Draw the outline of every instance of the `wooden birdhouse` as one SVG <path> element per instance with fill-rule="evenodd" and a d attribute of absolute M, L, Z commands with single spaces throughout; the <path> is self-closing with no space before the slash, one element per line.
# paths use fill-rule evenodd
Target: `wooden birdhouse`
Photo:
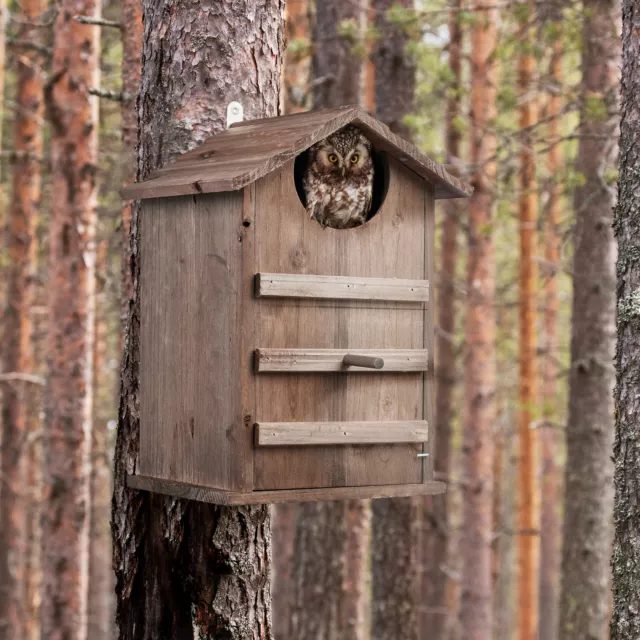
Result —
<path fill-rule="evenodd" d="M 471 189 L 359 108 L 344 108 L 238 123 L 143 181 L 124 189 L 123 197 L 140 200 L 140 446 L 138 467 L 128 480 L 131 487 L 220 504 L 388 497 L 442 492 L 444 484 L 433 480 L 433 324 L 434 200 L 469 196 Z M 369 221 L 352 229 L 324 228 L 304 211 L 300 176 L 309 147 L 350 123 L 359 127 L 372 143 L 375 169 L 373 202 Z"/>

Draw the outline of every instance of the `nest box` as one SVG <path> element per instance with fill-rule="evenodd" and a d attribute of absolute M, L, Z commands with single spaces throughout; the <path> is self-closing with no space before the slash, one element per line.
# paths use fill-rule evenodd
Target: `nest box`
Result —
<path fill-rule="evenodd" d="M 471 189 L 359 108 L 344 108 L 238 123 L 154 174 L 149 180 L 125 188 L 123 197 L 142 200 L 139 223 L 140 295 L 140 443 L 138 467 L 127 480 L 131 487 L 220 504 L 407 496 L 442 492 L 444 484 L 433 480 L 433 324 L 434 200 L 469 196 Z M 325 229 L 308 216 L 301 202 L 300 173 L 308 147 L 348 124 L 359 126 L 373 143 L 375 170 L 372 216 L 364 225 L 348 230 Z"/>

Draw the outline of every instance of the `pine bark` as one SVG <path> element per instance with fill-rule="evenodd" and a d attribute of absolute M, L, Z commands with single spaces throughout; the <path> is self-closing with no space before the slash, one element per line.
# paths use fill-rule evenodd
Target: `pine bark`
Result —
<path fill-rule="evenodd" d="M 364 9 L 360 2 L 345 2 L 341 0 L 324 0 L 316 3 L 313 45 L 312 73 L 313 77 L 313 108 L 318 109 L 353 104 L 361 104 L 363 95 L 363 61 L 357 46 L 362 36 Z"/>
<path fill-rule="evenodd" d="M 5 372 L 33 373 L 31 308 L 34 297 L 34 277 L 37 240 L 35 234 L 41 190 L 40 157 L 42 153 L 43 77 L 40 55 L 28 49 L 16 61 L 17 103 L 14 144 L 17 159 L 14 166 L 12 199 L 7 228 L 7 238 L 9 253 L 6 299 L 3 323 L 3 366 Z M 33 427 L 33 417 L 28 410 L 28 398 L 36 394 L 22 382 L 4 383 L 2 390 L 2 444 L 0 452 L 2 483 L 0 506 L 0 601 L 0 637 L 9 639 L 25 637 L 28 631 L 30 607 L 26 586 L 29 582 L 28 516 L 31 508 L 27 473 L 31 460 L 32 447 L 26 442 Z M 29 41 L 38 42 L 38 30 L 27 23 L 43 11 L 45 4 L 42 0 L 24 0 L 20 17 L 24 22 L 17 37 Z M 4 39 L 4 24 L 1 32 Z M 3 64 L 3 52 L 0 57 Z"/>
<path fill-rule="evenodd" d="M 309 0 L 289 0 L 286 4 L 286 25 L 287 47 L 284 67 L 283 112 L 287 114 L 307 111 L 306 106 L 309 87 L 310 62 L 309 49 L 310 40 L 309 23 Z"/>
<path fill-rule="evenodd" d="M 403 120 L 406 115 L 413 112 L 416 78 L 415 62 L 408 49 L 409 39 L 406 30 L 400 26 L 389 21 L 389 11 L 395 6 L 400 6 L 407 11 L 414 8 L 414 0 L 372 0 L 372 8 L 375 13 L 375 27 L 378 35 L 373 54 L 375 69 L 375 101 L 376 117 L 383 122 L 399 135 L 409 139 L 411 134 Z"/>
<path fill-rule="evenodd" d="M 461 607 L 461 636 L 469 640 L 484 640 L 493 634 L 492 615 L 493 453 L 493 429 L 495 418 L 495 258 L 491 230 L 496 170 L 495 159 L 496 139 L 489 129 L 495 116 L 496 80 L 496 64 L 495 59 L 497 12 L 495 8 L 485 8 L 471 28 L 471 161 L 475 169 L 473 184 L 475 188 L 469 207 L 468 297 L 465 324 L 465 384 L 463 462 L 465 471 L 463 479 L 463 516 L 461 544 L 462 582 Z"/>
<path fill-rule="evenodd" d="M 93 372 L 94 378 L 94 407 L 92 441 L 91 494 L 91 513 L 89 563 L 88 622 L 88 637 L 94 640 L 110 640 L 114 635 L 114 578 L 111 564 L 112 548 L 109 528 L 110 500 L 112 489 L 111 473 L 109 464 L 108 429 L 107 425 L 109 417 L 104 408 L 111 398 L 112 390 L 106 386 L 103 373 L 107 366 L 107 327 L 105 319 L 105 297 L 104 286 L 107 256 L 107 241 L 102 241 L 97 248 L 96 257 L 96 310 L 94 324 Z"/>
<path fill-rule="evenodd" d="M 616 158 L 618 43 L 617 6 L 611 0 L 588 0 L 585 4 L 582 39 L 582 101 L 577 169 L 584 177 L 584 183 L 575 192 L 574 264 L 573 268 L 574 286 L 572 316 L 571 361 L 565 481 L 565 518 L 563 539 L 562 580 L 559 637 L 564 638 L 598 639 L 606 637 L 609 614 L 609 561 L 612 533 L 611 511 L 613 503 L 613 493 L 611 452 L 613 436 L 613 372 L 611 364 L 614 352 L 615 328 L 615 248 L 611 227 L 615 193 L 612 185 L 607 184 Z"/>
<path fill-rule="evenodd" d="M 366 501 L 335 502 L 300 505 L 298 514 L 292 573 L 295 592 L 292 608 L 292 640 L 300 640 L 312 637 L 321 640 L 364 640 L 366 632 L 366 581 L 371 520 L 370 502 Z M 363 94 L 363 61 L 356 50 L 363 26 L 364 8 L 360 3 L 346 3 L 338 0 L 317 3 L 313 35 L 313 109 L 320 109 L 361 102 Z M 320 584 L 323 589 L 321 598 L 319 592 Z"/>
<path fill-rule="evenodd" d="M 456 269 L 458 258 L 459 217 L 461 213 L 461 204 L 456 199 L 445 201 L 437 301 L 438 307 L 438 332 L 436 338 L 436 361 L 435 450 L 434 468 L 437 478 L 448 482 L 452 464 L 451 455 L 452 420 L 454 415 L 453 396 L 456 380 L 456 349 L 454 340 L 456 325 Z M 448 638 L 456 620 L 459 607 L 459 590 L 443 568 L 454 558 L 449 513 L 450 488 L 447 493 L 425 499 L 425 507 L 428 515 L 424 521 L 424 569 L 422 587 L 425 610 L 421 618 L 422 637 Z M 459 18 L 462 0 L 451 0 L 449 20 L 449 66 L 452 77 L 446 109 L 446 163 L 450 165 L 460 163 L 462 135 L 457 120 L 462 111 L 460 101 L 461 77 L 462 30 Z"/>
<path fill-rule="evenodd" d="M 126 489 L 126 474 L 135 471 L 139 440 L 138 385 L 139 357 L 138 227 L 133 211 L 131 268 L 134 295 L 128 322 L 123 359 L 112 515 L 117 603 L 117 623 L 121 640 L 188 640 L 223 637 L 232 640 L 268 640 L 272 638 L 270 594 L 271 554 L 270 512 L 267 506 L 228 508 L 182 500 Z M 151 172 L 225 128 L 227 103 L 239 99 L 243 103 L 245 119 L 274 116 L 278 113 L 283 37 L 284 2 L 226 0 L 208 5 L 194 0 L 145 0 L 142 81 L 139 103 L 138 179 L 145 179 Z"/>
<path fill-rule="evenodd" d="M 373 500 L 372 505 L 372 638 L 377 639 L 417 640 L 419 632 L 420 574 L 420 533 L 423 512 L 422 501 L 418 499 L 404 498 L 389 500 Z M 372 57 L 375 68 L 375 116 L 403 138 L 410 138 L 410 132 L 402 119 L 412 111 L 415 91 L 415 66 L 408 50 L 409 41 L 406 31 L 390 22 L 388 13 L 396 2 L 389 0 L 373 0 L 371 5 L 375 18 L 374 24 L 378 35 Z M 413 0 L 404 0 L 400 3 L 404 9 L 413 9 Z"/>
<path fill-rule="evenodd" d="M 640 396 L 637 391 L 640 374 L 640 173 L 640 41 L 640 7 L 635 0 L 622 0 L 622 116 L 620 128 L 618 202 L 615 213 L 614 228 L 618 244 L 617 329 L 615 410 L 616 431 L 614 449 L 615 473 L 615 506 L 614 510 L 615 534 L 612 559 L 613 579 L 613 611 L 610 633 L 611 640 L 633 640 L 640 637 L 640 611 L 637 606 L 640 589 L 640 547 L 637 540 L 640 527 L 639 479 L 640 451 L 637 444 L 640 440 Z"/>
<path fill-rule="evenodd" d="M 520 230 L 519 301 L 519 400 L 518 417 L 519 445 L 518 564 L 518 636 L 520 640 L 538 640 L 539 528 L 538 457 L 538 430 L 533 428 L 536 399 L 536 366 L 537 334 L 536 330 L 537 296 L 536 241 L 538 208 L 534 127 L 537 120 L 537 98 L 534 84 L 535 76 L 535 59 L 533 54 L 535 14 L 535 0 L 527 0 L 520 31 L 521 50 L 518 62 L 518 84 L 520 95 L 520 126 L 522 133 L 522 150 L 520 156 L 520 189 L 519 208 Z"/>
<path fill-rule="evenodd" d="M 49 116 L 52 128 L 52 204 L 49 235 L 50 251 L 48 354 L 48 373 L 44 433 L 45 456 L 42 549 L 43 584 L 41 615 L 43 637 L 54 640 L 72 637 L 82 639 L 87 636 L 87 600 L 90 494 L 89 488 L 92 409 L 92 361 L 94 306 L 94 248 L 98 127 L 98 99 L 89 95 L 89 89 L 99 85 L 100 30 L 94 26 L 80 24 L 72 18 L 76 15 L 99 18 L 100 3 L 95 0 L 63 0 L 54 27 L 54 49 L 52 75 L 47 95 Z"/>
<path fill-rule="evenodd" d="M 558 408 L 558 330 L 560 254 L 561 237 L 559 230 L 562 208 L 562 185 L 560 177 L 564 163 L 562 147 L 560 142 L 562 103 L 562 61 L 563 53 L 562 24 L 560 15 L 553 15 L 548 22 L 554 26 L 557 38 L 553 44 L 549 70 L 549 78 L 552 86 L 547 105 L 547 131 L 550 147 L 547 159 L 550 184 L 548 194 L 549 198 L 544 223 L 544 247 L 545 269 L 543 280 L 542 354 L 542 400 L 543 420 L 541 434 L 541 505 L 540 530 L 539 628 L 540 640 L 556 640 L 558 627 L 558 592 L 559 582 L 561 525 L 559 504 L 561 499 L 561 481 L 559 460 L 559 432 L 556 427 Z"/>
<path fill-rule="evenodd" d="M 125 184 L 134 182 L 136 173 L 136 161 L 137 123 L 136 103 L 139 91 L 141 75 L 141 60 L 143 29 L 142 20 L 142 0 L 121 0 L 122 16 L 122 63 L 121 67 L 123 100 L 121 109 L 122 127 L 122 136 L 125 172 Z M 133 296 L 133 286 L 130 261 L 131 252 L 130 239 L 133 201 L 124 201 L 122 213 L 123 248 L 122 283 L 122 304 L 121 317 L 122 333 L 124 333 L 130 303 Z M 123 345 L 121 340 L 121 351 Z"/>

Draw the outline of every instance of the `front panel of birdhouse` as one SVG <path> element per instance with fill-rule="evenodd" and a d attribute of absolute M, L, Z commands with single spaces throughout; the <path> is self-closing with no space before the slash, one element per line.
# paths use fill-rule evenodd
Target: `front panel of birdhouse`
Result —
<path fill-rule="evenodd" d="M 258 275 L 253 297 L 245 302 L 250 312 L 254 363 L 249 413 L 255 426 L 253 465 L 254 490 L 265 490 L 423 483 L 431 477 L 427 449 L 427 431 L 431 402 L 431 310 L 427 300 L 431 260 L 433 201 L 431 186 L 393 159 L 389 159 L 388 193 L 376 215 L 363 226 L 346 230 L 325 229 L 306 215 L 295 190 L 291 164 L 251 186 L 248 210 L 253 231 L 252 270 Z M 364 354 L 383 360 L 382 369 L 343 365 L 344 356 Z"/>

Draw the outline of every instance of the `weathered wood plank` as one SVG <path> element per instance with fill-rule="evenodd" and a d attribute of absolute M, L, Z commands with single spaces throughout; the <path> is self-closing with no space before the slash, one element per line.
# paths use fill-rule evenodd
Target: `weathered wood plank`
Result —
<path fill-rule="evenodd" d="M 314 422 L 288 422 L 256 423 L 255 428 L 255 445 L 260 446 L 336 445 L 357 444 L 382 444 L 427 442 L 428 436 L 427 421 L 416 421 L 398 421 L 334 422 L 330 423 Z"/>
<path fill-rule="evenodd" d="M 382 373 L 393 372 L 419 372 L 428 370 L 428 351 L 423 349 L 290 349 L 258 348 L 255 352 L 255 369 L 257 373 L 276 372 L 282 373 L 317 372 L 378 372 Z M 367 356 L 383 359 L 383 366 L 379 368 L 345 365 L 344 360 L 346 355 Z"/>
<path fill-rule="evenodd" d="M 406 497 L 418 495 L 433 495 L 442 493 L 447 489 L 444 482 L 433 482 L 414 484 L 405 484 L 347 487 L 334 487 L 311 489 L 274 490 L 243 492 L 224 491 L 203 486 L 166 480 L 140 475 L 128 475 L 127 480 L 128 488 L 150 491 L 181 498 L 229 506 L 231 505 L 264 504 L 286 502 L 322 501 L 361 499 L 373 499 L 395 497 Z"/>
<path fill-rule="evenodd" d="M 407 302 L 429 302 L 429 282 L 425 280 L 414 280 L 387 278 L 376 278 L 341 276 L 330 276 L 303 274 L 291 274 L 257 273 L 256 278 L 256 296 L 263 297 L 305 298 L 396 301 Z"/>
<path fill-rule="evenodd" d="M 234 489 L 251 486 L 252 433 L 244 434 L 240 381 L 241 337 L 237 328 L 240 321 L 242 287 L 237 276 L 241 271 L 243 245 L 237 241 L 242 228 L 243 198 L 242 192 L 148 201 L 143 204 L 140 222 L 141 297 L 140 362 L 140 472 L 147 475 Z"/>

